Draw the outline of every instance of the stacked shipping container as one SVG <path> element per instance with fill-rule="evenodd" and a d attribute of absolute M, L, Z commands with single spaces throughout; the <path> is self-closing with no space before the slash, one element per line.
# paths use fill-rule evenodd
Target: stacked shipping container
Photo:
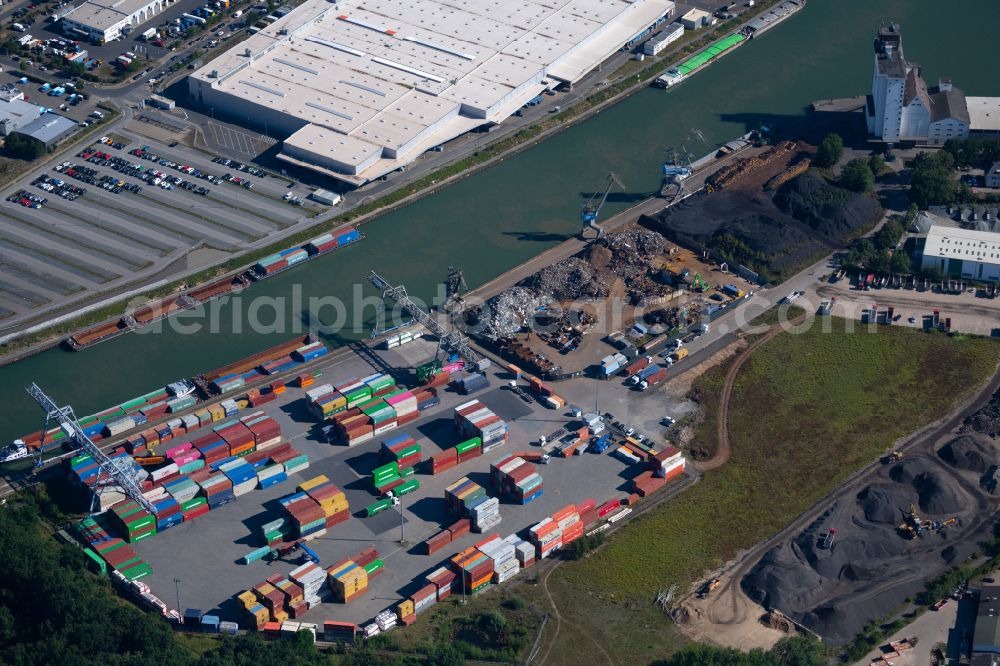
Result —
<path fill-rule="evenodd" d="M 455 408 L 455 422 L 460 434 L 466 437 L 478 437 L 481 441 L 482 453 L 487 452 L 505 443 L 509 437 L 507 424 L 478 400 L 472 400 Z"/>
<path fill-rule="evenodd" d="M 518 456 L 506 456 L 495 461 L 491 466 L 491 478 L 496 488 L 511 499 L 520 504 L 527 504 L 543 495 L 543 479 L 534 466 L 528 463 L 522 458 Z"/>

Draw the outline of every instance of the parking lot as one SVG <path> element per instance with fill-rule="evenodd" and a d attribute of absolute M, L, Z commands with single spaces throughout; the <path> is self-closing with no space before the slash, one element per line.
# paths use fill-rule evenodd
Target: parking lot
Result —
<path fill-rule="evenodd" d="M 212 156 L 180 145 L 169 146 L 122 128 L 109 138 L 110 145 L 97 141 L 63 157 L 39 175 L 28 176 L 5 191 L 0 206 L 0 319 L 83 298 L 85 293 L 168 276 L 187 267 L 184 257 L 195 248 L 208 248 L 226 252 L 239 251 L 285 231 L 310 211 L 283 201 L 289 181 L 269 176 L 247 164 L 213 162 Z"/>
<path fill-rule="evenodd" d="M 243 619 L 233 596 L 275 573 L 286 574 L 301 563 L 298 553 L 269 563 L 238 564 L 240 557 L 261 545 L 255 532 L 260 525 L 281 516 L 278 499 L 293 493 L 300 482 L 323 473 L 346 493 L 353 517 L 309 544 L 326 567 L 373 545 L 385 562 L 385 572 L 372 580 L 365 594 L 347 605 L 335 604 L 324 595 L 324 603 L 306 614 L 305 621 L 320 622 L 329 619 L 362 622 L 420 586 L 421 578 L 453 554 L 483 539 L 482 535 L 470 534 L 428 557 L 421 542 L 459 518 L 446 510 L 443 489 L 465 475 L 490 491 L 489 468 L 492 461 L 520 450 L 538 450 L 538 438 L 576 422 L 566 410 L 552 410 L 533 399 L 526 403 L 506 387 L 506 371 L 490 371 L 491 387 L 468 397 L 449 389 L 439 389 L 441 404 L 422 413 L 420 419 L 386 435 L 407 432 L 419 442 L 425 459 L 463 440 L 454 428 L 453 409 L 472 398 L 479 399 L 510 424 L 509 443 L 435 476 L 419 471 L 420 489 L 402 498 L 403 529 L 406 545 L 400 544 L 400 511 L 395 507 L 368 519 L 363 509 L 377 498 L 370 490 L 370 473 L 379 463 L 380 437 L 352 448 L 323 442 L 317 420 L 307 411 L 303 390 L 293 388 L 263 408 L 282 426 L 282 439 L 309 455 L 311 467 L 272 488 L 253 491 L 206 515 L 134 544 L 135 551 L 153 566 L 154 573 L 143 580 L 172 607 L 178 583 L 181 608 L 195 607 L 234 621 Z M 544 477 L 544 496 L 525 506 L 501 500 L 502 522 L 489 533 L 525 535 L 526 528 L 567 505 L 592 498 L 599 503 L 629 495 L 629 480 L 642 470 L 614 456 L 614 445 L 600 454 L 589 452 L 567 458 L 554 457 L 536 470 Z M 428 359 L 435 351 L 435 343 L 422 340 L 391 351 L 379 350 L 376 355 L 386 364 L 401 370 Z M 355 354 L 327 369 L 317 383 L 344 381 L 373 372 L 374 366 Z M 609 393 L 636 396 L 607 381 Z M 659 394 L 658 403 L 668 399 Z"/>

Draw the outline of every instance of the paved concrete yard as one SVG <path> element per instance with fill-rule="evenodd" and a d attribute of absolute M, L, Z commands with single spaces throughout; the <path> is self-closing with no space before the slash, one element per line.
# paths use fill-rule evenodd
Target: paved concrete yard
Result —
<path fill-rule="evenodd" d="M 440 392 L 443 404 L 428 411 L 417 421 L 391 433 L 408 432 L 419 441 L 425 458 L 461 441 L 452 424 L 453 407 L 475 396 L 512 420 L 510 443 L 440 475 L 417 474 L 422 488 L 404 498 L 402 509 L 407 546 L 399 545 L 399 513 L 392 509 L 372 519 L 360 517 L 375 497 L 369 490 L 369 472 L 379 464 L 377 453 L 382 437 L 352 448 L 320 442 L 316 421 L 306 410 L 301 389 L 290 389 L 280 400 L 265 406 L 281 425 L 284 438 L 310 457 L 310 468 L 273 488 L 254 491 L 192 522 L 181 525 L 136 544 L 136 551 L 152 565 L 155 574 L 145 579 L 155 593 L 172 605 L 176 603 L 173 579 L 179 579 L 180 605 L 218 613 L 225 619 L 242 619 L 232 596 L 276 572 L 287 573 L 300 564 L 301 559 L 244 565 L 236 563 L 243 554 L 261 545 L 253 533 L 259 525 L 280 515 L 278 498 L 293 493 L 298 482 L 324 473 L 347 493 L 353 518 L 310 543 L 326 566 L 373 545 L 385 562 L 385 572 L 372 580 L 367 593 L 347 606 L 328 602 L 309 612 L 305 620 L 317 622 L 329 619 L 363 622 L 420 586 L 424 575 L 444 562 L 452 554 L 483 538 L 472 533 L 432 556 L 423 555 L 422 541 L 457 519 L 446 510 L 443 489 L 464 475 L 489 489 L 489 464 L 498 457 L 537 446 L 538 435 L 548 434 L 572 420 L 536 402 L 525 403 L 505 388 L 506 371 L 496 370 L 490 373 L 493 387 L 468 398 L 447 389 Z M 624 495 L 629 479 L 639 471 L 610 456 L 610 450 L 602 455 L 587 453 L 567 459 L 556 458 L 538 468 L 545 481 L 545 495 L 526 507 L 501 501 L 502 522 L 495 531 L 502 536 L 521 531 L 569 503 L 593 497 L 599 503 Z M 353 354 L 347 361 L 339 361 L 318 381 L 335 383 L 346 378 L 370 373 L 373 364 Z M 423 340 L 390 352 L 378 351 L 380 361 L 433 354 L 434 344 Z M 623 393 L 609 385 L 607 394 Z"/>
<path fill-rule="evenodd" d="M 282 200 L 290 182 L 283 178 L 253 176 L 212 162 L 212 155 L 178 144 L 171 147 L 125 127 L 110 133 L 127 146 L 120 150 L 94 142 L 63 154 L 44 170 L 33 172 L 0 192 L 0 317 L 7 326 L 80 303 L 97 292 L 153 283 L 196 267 L 203 260 L 189 254 L 200 247 L 231 254 L 268 243 L 312 221 L 305 216 L 320 207 L 314 203 L 298 209 Z M 206 197 L 175 185 L 173 190 L 165 190 L 105 166 L 88 162 L 78 155 L 87 147 L 210 189 Z M 142 192 L 123 191 L 117 194 L 55 171 L 53 167 L 64 162 L 93 169 L 98 180 L 104 175 L 142 187 Z M 251 181 L 253 190 L 228 182 L 213 183 L 128 153 L 142 145 L 162 159 L 222 178 L 226 173 Z M 41 174 L 87 190 L 73 202 L 30 184 Z M 20 189 L 49 200 L 41 209 L 31 209 L 4 199 Z"/>

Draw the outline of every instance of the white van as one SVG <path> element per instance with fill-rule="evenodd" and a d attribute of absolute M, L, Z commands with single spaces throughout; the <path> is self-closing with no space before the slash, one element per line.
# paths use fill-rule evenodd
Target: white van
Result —
<path fill-rule="evenodd" d="M 96 110 L 88 114 L 92 117 L 99 119 L 103 119 L 103 113 L 100 111 Z"/>

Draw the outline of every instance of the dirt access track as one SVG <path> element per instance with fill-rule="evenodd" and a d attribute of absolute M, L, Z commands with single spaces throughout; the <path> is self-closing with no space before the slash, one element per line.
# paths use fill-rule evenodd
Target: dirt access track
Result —
<path fill-rule="evenodd" d="M 999 501 L 980 488 L 981 469 L 945 463 L 937 452 L 954 440 L 963 420 L 983 407 L 1000 387 L 1000 373 L 950 415 L 899 441 L 896 448 L 904 453 L 903 461 L 890 466 L 877 461 L 862 470 L 767 541 L 758 544 L 706 578 L 720 578 L 717 588 L 704 600 L 691 593 L 676 606 L 672 616 L 688 638 L 742 649 L 767 648 L 788 634 L 765 626 L 761 621 L 769 609 L 777 609 L 831 643 L 844 643 L 869 621 L 891 611 L 924 587 L 926 581 L 965 559 L 991 528 Z M 725 417 L 738 371 L 755 349 L 778 333 L 773 329 L 745 349 L 735 360 L 725 380 L 720 408 L 720 445 L 715 457 L 699 465 L 699 470 L 721 467 L 731 452 Z M 916 504 L 921 517 L 939 520 L 956 517 L 960 524 L 909 542 L 895 531 L 910 503 Z M 817 539 L 833 526 L 839 531 L 832 548 L 821 549 Z M 995 443 L 979 434 L 981 448 L 1000 459 Z"/>

